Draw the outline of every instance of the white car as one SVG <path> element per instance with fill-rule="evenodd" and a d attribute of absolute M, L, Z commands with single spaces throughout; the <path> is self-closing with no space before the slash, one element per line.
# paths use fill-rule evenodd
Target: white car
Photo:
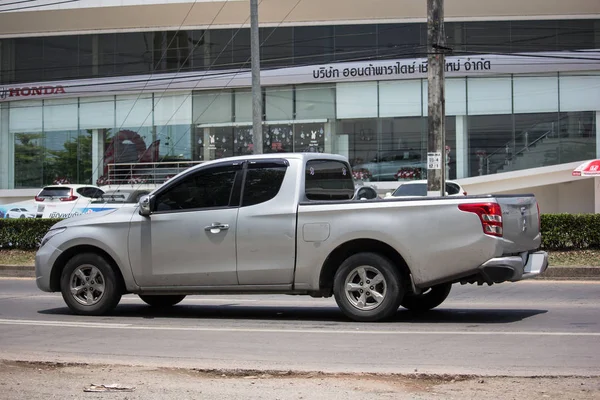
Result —
<path fill-rule="evenodd" d="M 427 196 L 427 180 L 416 180 L 403 182 L 394 192 L 388 192 L 385 196 L 386 198 L 395 197 L 408 197 Z M 446 181 L 446 192 L 447 196 L 466 196 L 467 192 L 458 183 L 451 181 Z"/>
<path fill-rule="evenodd" d="M 35 213 L 28 210 L 28 209 L 20 207 L 16 207 L 18 208 L 13 208 L 7 211 L 5 215 L 5 218 L 35 218 Z"/>
<path fill-rule="evenodd" d="M 105 208 L 107 209 L 118 208 L 137 205 L 141 197 L 150 193 L 161 185 L 156 184 L 130 184 L 126 185 L 108 185 L 100 187 L 104 193 L 99 197 L 92 199 L 89 207 L 95 210 Z"/>
<path fill-rule="evenodd" d="M 64 209 L 84 208 L 89 205 L 92 199 L 100 197 L 105 192 L 97 186 L 91 185 L 59 184 L 44 187 L 35 198 L 35 203 L 37 206 L 37 217 L 40 218 L 44 215 L 44 211 L 48 208 L 54 210 L 59 208 Z"/>

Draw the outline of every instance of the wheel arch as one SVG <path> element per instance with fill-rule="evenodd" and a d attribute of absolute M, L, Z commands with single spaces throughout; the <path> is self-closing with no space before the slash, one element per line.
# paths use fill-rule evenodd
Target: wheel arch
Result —
<path fill-rule="evenodd" d="M 402 276 L 404 285 L 410 285 L 410 270 L 405 260 L 398 251 L 388 244 L 378 240 L 372 239 L 355 239 L 346 242 L 340 245 L 332 251 L 326 259 L 321 269 L 319 280 L 319 290 L 330 296 L 333 290 L 334 277 L 337 270 L 346 259 L 354 254 L 366 252 L 379 254 L 389 259 L 396 267 Z"/>
<path fill-rule="evenodd" d="M 94 253 L 104 258 L 109 264 L 115 273 L 120 282 L 120 286 L 124 291 L 126 289 L 124 278 L 118 265 L 112 256 L 100 248 L 92 245 L 76 245 L 62 252 L 53 265 L 50 277 L 50 287 L 52 291 L 60 291 L 60 281 L 62 272 L 66 265 L 75 255 L 85 253 Z"/>

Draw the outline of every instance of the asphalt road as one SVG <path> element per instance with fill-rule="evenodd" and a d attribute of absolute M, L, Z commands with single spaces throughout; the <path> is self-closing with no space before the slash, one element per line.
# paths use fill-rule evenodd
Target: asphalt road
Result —
<path fill-rule="evenodd" d="M 600 282 L 532 281 L 481 287 L 455 285 L 449 299 L 438 309 L 419 317 L 401 309 L 392 321 L 383 323 L 356 323 L 348 321 L 337 308 L 333 299 L 318 299 L 290 296 L 192 296 L 168 311 L 153 310 L 133 295 L 125 296 L 118 307 L 109 317 L 83 317 L 70 314 L 60 295 L 40 292 L 32 279 L 6 279 L 0 279 L 0 359 L 122 364 L 209 369 L 255 369 L 263 371 L 291 370 L 336 372 L 431 373 L 525 376 L 557 375 L 600 376 Z"/>

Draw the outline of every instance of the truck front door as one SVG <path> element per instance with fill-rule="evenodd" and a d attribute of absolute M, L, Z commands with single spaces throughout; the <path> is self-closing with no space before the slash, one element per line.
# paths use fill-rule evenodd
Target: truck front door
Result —
<path fill-rule="evenodd" d="M 236 242 L 237 216 L 239 208 L 239 186 L 242 176 L 242 163 L 227 162 L 200 169 L 166 186 L 164 190 L 159 190 L 154 198 L 152 214 L 147 218 L 134 213 L 130 230 L 129 251 L 132 268 L 136 282 L 143 287 L 186 286 L 190 287 L 205 286 L 226 286 L 237 285 L 236 260 Z"/>

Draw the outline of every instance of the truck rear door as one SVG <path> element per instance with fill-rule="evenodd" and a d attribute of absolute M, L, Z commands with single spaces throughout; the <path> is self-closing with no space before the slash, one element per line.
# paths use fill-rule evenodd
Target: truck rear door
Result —
<path fill-rule="evenodd" d="M 538 203 L 533 195 L 495 195 L 494 197 L 500 206 L 502 211 L 503 238 L 505 239 L 504 248 L 504 254 L 511 254 L 536 249 L 540 246 L 541 242 L 539 210 Z"/>
<path fill-rule="evenodd" d="M 296 255 L 295 237 L 296 231 L 296 185 L 297 179 L 293 171 L 297 169 L 286 159 L 270 159 L 249 159 L 245 169 L 241 203 L 238 214 L 236 243 L 237 241 L 237 276 L 240 285 L 292 285 Z M 301 160 L 291 160 L 300 165 Z"/>

